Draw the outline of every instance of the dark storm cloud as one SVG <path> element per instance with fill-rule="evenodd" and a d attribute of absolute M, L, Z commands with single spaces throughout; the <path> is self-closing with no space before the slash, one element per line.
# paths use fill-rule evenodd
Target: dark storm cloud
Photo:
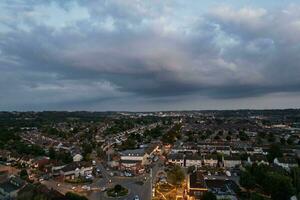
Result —
<path fill-rule="evenodd" d="M 121 101 L 125 105 L 134 99 L 144 101 L 151 100 L 165 102 L 166 99 L 179 99 L 190 98 L 190 95 L 215 99 L 234 99 L 261 96 L 273 93 L 288 92 L 299 92 L 300 88 L 300 45 L 300 8 L 295 4 L 274 11 L 260 8 L 233 8 L 229 6 L 213 8 L 196 16 L 190 16 L 188 12 L 177 12 L 176 3 L 158 1 L 154 4 L 147 1 L 116 1 L 92 1 L 53 1 L 46 3 L 42 1 L 31 1 L 25 4 L 21 1 L 6 2 L 0 5 L 7 10 L 0 18 L 8 19 L 0 24 L 0 67 L 2 72 L 0 76 L 1 99 L 0 108 L 19 109 L 85 108 L 84 104 L 95 105 L 100 102 L 109 102 L 117 104 Z M 57 17 L 54 13 L 60 13 Z"/>

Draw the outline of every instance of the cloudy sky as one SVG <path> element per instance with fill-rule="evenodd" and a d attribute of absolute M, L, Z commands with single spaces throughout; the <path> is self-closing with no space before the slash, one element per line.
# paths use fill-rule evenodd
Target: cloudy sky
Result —
<path fill-rule="evenodd" d="M 125 110 L 135 111 L 205 109 L 274 108 L 300 108 L 300 0 L 294 0 L 98 0 L 58 0 L 54 1 L 38 0 L 0 0 L 0 110 Z"/>

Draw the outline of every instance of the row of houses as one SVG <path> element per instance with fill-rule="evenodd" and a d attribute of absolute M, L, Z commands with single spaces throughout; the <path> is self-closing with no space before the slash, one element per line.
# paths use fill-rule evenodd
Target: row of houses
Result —
<path fill-rule="evenodd" d="M 188 153 L 175 153 L 168 155 L 168 163 L 179 165 L 183 167 L 189 167 L 194 166 L 198 168 L 205 166 L 216 167 L 233 168 L 239 166 L 243 163 L 252 165 L 253 163 L 260 164 L 264 164 L 269 165 L 269 163 L 266 156 L 262 154 L 248 155 L 247 159 L 243 161 L 240 155 L 237 154 L 233 155 L 226 155 L 218 156 L 217 154 L 205 155 L 201 156 L 200 154 L 193 154 L 192 152 Z M 293 157 L 285 157 L 281 158 L 274 158 L 273 164 L 280 166 L 287 170 L 293 167 L 297 167 L 298 165 L 297 160 Z"/>
<path fill-rule="evenodd" d="M 223 156 L 220 158 L 215 154 L 202 156 L 198 154 L 183 154 L 177 153 L 179 154 L 170 154 L 168 157 L 168 163 L 179 165 L 183 167 L 189 167 L 194 166 L 199 168 L 203 166 L 218 167 L 233 168 L 242 164 L 242 162 L 239 156 Z"/>
<path fill-rule="evenodd" d="M 186 152 L 186 151 L 195 153 L 199 153 L 203 154 L 201 155 L 215 153 L 213 152 L 220 153 L 225 155 L 238 154 L 243 154 L 241 153 L 252 155 L 256 154 L 260 154 L 267 155 L 268 149 L 269 148 L 261 147 L 243 147 L 233 146 L 215 143 L 202 143 L 198 144 L 190 143 L 186 143 L 188 144 L 183 144 L 175 146 L 171 149 L 171 153 Z"/>
<path fill-rule="evenodd" d="M 82 161 L 80 162 L 74 162 L 66 165 L 56 166 L 52 167 L 52 175 L 55 177 L 61 177 L 61 178 L 66 180 L 75 179 L 81 177 L 85 177 L 92 174 L 93 170 L 93 167 L 91 163 L 90 162 L 86 162 Z"/>
<path fill-rule="evenodd" d="M 26 182 L 19 178 L 19 177 L 11 175 L 0 182 L 0 199 L 3 200 L 8 200 L 15 199 L 17 196 L 19 190 L 23 188 L 26 184 Z"/>

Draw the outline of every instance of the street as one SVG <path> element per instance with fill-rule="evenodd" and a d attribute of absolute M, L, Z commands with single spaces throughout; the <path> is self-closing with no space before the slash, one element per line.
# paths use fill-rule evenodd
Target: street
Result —
<path fill-rule="evenodd" d="M 152 179 L 150 179 L 150 175 L 149 174 L 138 176 L 131 177 L 115 176 L 110 176 L 109 172 L 105 169 L 101 163 L 96 166 L 101 170 L 103 178 L 100 179 L 92 184 L 91 183 L 91 187 L 109 188 L 115 186 L 113 185 L 119 184 L 123 186 L 129 190 L 129 194 L 124 197 L 117 198 L 115 199 L 124 200 L 129 200 L 134 199 L 135 195 L 138 195 L 140 199 L 145 200 L 150 200 L 151 198 L 151 183 Z M 94 200 L 103 200 L 110 199 L 112 198 L 107 197 L 105 192 L 97 191 L 93 191 L 88 195 L 89 199 Z M 146 181 L 145 179 L 146 176 Z"/>
<path fill-rule="evenodd" d="M 100 169 L 102 177 L 97 179 L 96 177 L 92 184 L 83 184 L 79 185 L 71 184 L 63 182 L 58 182 L 54 180 L 45 180 L 41 182 L 46 186 L 51 189 L 51 188 L 55 189 L 64 194 L 68 192 L 75 192 L 85 194 L 89 199 L 94 200 L 102 200 L 113 199 L 107 196 L 105 191 L 101 191 L 101 189 L 114 187 L 117 183 L 128 189 L 129 191 L 128 195 L 114 199 L 123 200 L 129 200 L 133 199 L 137 194 L 141 200 L 151 200 L 152 194 L 152 187 L 155 183 L 157 174 L 162 170 L 163 159 L 161 158 L 154 163 L 151 169 L 150 173 L 146 173 L 142 175 L 130 177 L 120 176 L 111 176 L 112 171 L 107 169 L 99 162 L 96 167 Z M 91 190 L 89 191 L 82 189 L 82 185 L 89 186 Z"/>

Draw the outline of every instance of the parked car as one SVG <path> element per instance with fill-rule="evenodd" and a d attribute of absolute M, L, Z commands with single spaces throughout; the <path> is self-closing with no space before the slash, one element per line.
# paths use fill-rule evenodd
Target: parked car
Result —
<path fill-rule="evenodd" d="M 132 177 L 133 175 L 132 174 L 128 172 L 124 172 L 124 176 L 128 177 Z"/>
<path fill-rule="evenodd" d="M 87 174 L 85 178 L 89 180 L 92 180 L 93 178 L 94 177 L 90 174 L 88 174 L 88 176 Z"/>
<path fill-rule="evenodd" d="M 83 184 L 82 189 L 86 190 L 90 190 L 91 189 L 90 186 L 84 185 Z"/>
<path fill-rule="evenodd" d="M 230 177 L 231 175 L 230 171 L 226 171 L 225 174 L 226 172 L 226 176 Z"/>
<path fill-rule="evenodd" d="M 107 189 L 107 187 L 101 187 L 100 190 L 102 192 L 106 191 Z"/>

